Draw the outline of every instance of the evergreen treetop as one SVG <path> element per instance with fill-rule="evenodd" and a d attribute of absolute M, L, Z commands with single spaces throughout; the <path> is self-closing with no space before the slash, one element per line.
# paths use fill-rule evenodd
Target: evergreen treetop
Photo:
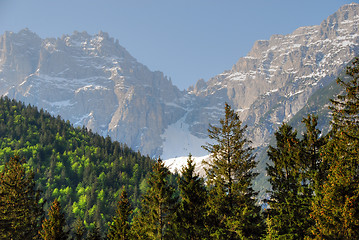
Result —
<path fill-rule="evenodd" d="M 40 192 L 35 189 L 35 183 L 33 173 L 31 170 L 27 171 L 24 165 L 25 161 L 17 157 L 13 157 L 5 164 L 4 168 L 0 174 L 0 239 L 38 239 L 38 232 L 41 227 L 41 222 L 43 215 L 42 205 L 39 204 L 40 198 Z"/>
<path fill-rule="evenodd" d="M 52 204 L 48 214 L 48 218 L 44 220 L 42 225 L 42 229 L 40 232 L 41 238 L 45 240 L 67 240 L 69 236 L 69 232 L 65 230 L 66 224 L 65 216 L 61 209 L 61 205 L 57 199 L 55 199 Z"/>
<path fill-rule="evenodd" d="M 317 193 L 313 202 L 311 216 L 315 223 L 312 232 L 314 239 L 356 239 L 359 234 L 359 205 L 357 204 L 359 200 L 359 119 L 359 60 L 357 57 L 347 69 L 346 74 L 342 79 L 338 78 L 337 82 L 344 88 L 345 92 L 332 101 L 331 108 L 333 115 L 333 119 L 332 124 L 333 128 L 327 142 L 323 147 L 321 151 L 323 162 L 328 167 L 327 174 L 318 188 Z"/>
<path fill-rule="evenodd" d="M 175 211 L 177 199 L 174 195 L 174 188 L 168 183 L 169 171 L 165 166 L 162 160 L 158 158 L 158 161 L 154 164 L 152 173 L 150 175 L 148 182 L 149 187 L 146 193 L 142 196 L 141 209 L 139 214 L 134 221 L 134 237 L 138 239 L 171 239 L 173 219 Z"/>
<path fill-rule="evenodd" d="M 132 212 L 132 208 L 128 198 L 127 195 L 125 188 L 123 188 L 118 203 L 115 215 L 112 222 L 109 226 L 107 237 L 110 240 L 125 240 L 129 239 L 130 231 L 129 219 L 130 215 Z"/>
<path fill-rule="evenodd" d="M 178 180 L 178 185 L 180 192 L 180 204 L 179 204 L 177 220 L 176 221 L 179 226 L 179 235 L 184 239 L 193 240 L 200 239 L 204 239 L 207 234 L 207 231 L 205 225 L 205 217 L 206 210 L 207 192 L 206 188 L 204 184 L 204 179 L 200 177 L 198 173 L 195 173 L 195 165 L 190 154 L 187 160 L 187 165 L 184 166 L 181 171 L 181 175 Z"/>
<path fill-rule="evenodd" d="M 220 120 L 220 126 L 218 127 L 211 125 L 208 130 L 210 139 L 215 143 L 209 143 L 202 147 L 211 154 L 211 159 L 205 163 L 205 169 L 207 176 L 207 182 L 209 187 L 208 208 L 208 224 L 211 236 L 216 239 L 256 239 L 260 237 L 264 228 L 260 211 L 260 206 L 256 205 L 255 197 L 257 194 L 252 188 L 252 182 L 257 174 L 253 170 L 256 165 L 255 157 L 252 153 L 253 149 L 249 146 L 250 142 L 244 135 L 247 126 L 242 127 L 242 123 L 238 116 L 226 102 L 225 107 L 225 117 Z"/>

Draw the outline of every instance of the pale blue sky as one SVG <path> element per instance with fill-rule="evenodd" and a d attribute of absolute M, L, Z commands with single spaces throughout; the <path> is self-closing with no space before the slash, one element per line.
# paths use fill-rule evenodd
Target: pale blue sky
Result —
<path fill-rule="evenodd" d="M 0 0 L 0 34 L 9 31 L 17 32 L 26 27 L 42 37 L 60 37 L 64 34 L 71 34 L 75 31 L 86 31 L 91 34 L 97 33 L 101 30 L 118 40 L 137 60 L 147 66 L 152 70 L 159 70 L 171 78 L 173 83 L 181 89 L 185 89 L 194 84 L 200 78 L 208 79 L 232 67 L 239 58 L 246 55 L 256 40 L 267 39 L 274 34 L 289 34 L 300 26 L 317 25 L 345 4 L 359 1 L 333 0 L 302 0 L 298 1 L 284 0 L 183 0 L 179 1 L 171 0 L 106 0 L 100 1 L 84 0 Z"/>

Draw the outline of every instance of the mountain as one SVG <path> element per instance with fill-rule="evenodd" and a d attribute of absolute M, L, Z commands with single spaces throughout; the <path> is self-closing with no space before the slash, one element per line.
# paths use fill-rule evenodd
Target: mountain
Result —
<path fill-rule="evenodd" d="M 197 82 L 200 87 L 195 86 L 191 93 L 205 99 L 208 104 L 219 103 L 218 107 L 222 107 L 224 101 L 228 101 L 240 114 L 243 120 L 249 127 L 248 131 L 255 146 L 260 146 L 266 143 L 268 139 L 279 124 L 290 119 L 301 109 L 305 106 L 310 96 L 316 91 L 332 82 L 351 59 L 359 54 L 359 32 L 358 28 L 359 20 L 359 4 L 352 4 L 344 6 L 317 26 L 302 27 L 287 35 L 274 35 L 268 40 L 257 41 L 247 56 L 239 59 L 232 69 L 212 78 L 207 83 Z M 214 109 L 196 114 L 201 116 L 213 114 Z"/>
<path fill-rule="evenodd" d="M 165 158 L 186 156 L 191 152 L 193 156 L 203 156 L 207 154 L 199 147 L 207 141 L 208 124 L 216 124 L 223 115 L 224 103 L 227 102 L 239 112 L 244 123 L 248 125 L 248 138 L 252 140 L 255 147 L 265 147 L 273 133 L 283 121 L 288 121 L 305 106 L 313 94 L 332 83 L 346 64 L 355 56 L 359 55 L 359 4 L 353 3 L 342 7 L 319 25 L 302 27 L 287 35 L 274 35 L 268 40 L 258 40 L 246 57 L 240 58 L 231 69 L 211 78 L 207 82 L 200 80 L 186 91 L 179 91 L 162 72 L 152 72 L 128 53 L 118 42 L 103 33 L 92 36 L 84 32 L 78 32 L 55 39 L 42 39 L 27 29 L 16 33 L 6 32 L 0 39 L 0 95 L 5 95 L 43 108 L 55 115 L 59 114 L 76 125 L 83 125 L 103 135 L 109 135 L 113 139 L 125 143 L 132 148 L 150 156 L 161 156 Z"/>
<path fill-rule="evenodd" d="M 58 115 L 76 125 L 84 126 L 104 136 L 108 135 L 129 145 L 134 149 L 153 155 L 158 152 L 162 143 L 160 134 L 170 123 L 174 123 L 184 113 L 180 106 L 183 94 L 160 72 L 152 72 L 145 66 L 139 63 L 122 47 L 105 33 L 101 32 L 93 37 L 84 32 L 76 32 L 72 35 L 54 39 L 42 39 L 26 28 L 18 33 L 6 32 L 0 39 L 0 53 L 0 95 L 5 95 L 45 109 L 54 115 Z"/>

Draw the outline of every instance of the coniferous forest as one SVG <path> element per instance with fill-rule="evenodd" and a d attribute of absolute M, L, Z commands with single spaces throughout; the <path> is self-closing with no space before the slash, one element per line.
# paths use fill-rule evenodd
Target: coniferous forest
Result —
<path fill-rule="evenodd" d="M 74 128 L 71 124 L 38 109 L 7 98 L 0 98 L 0 239 L 299 239 L 358 239 L 359 231 L 359 59 L 355 59 L 347 69 L 345 77 L 336 81 L 344 91 L 329 102 L 332 119 L 330 132 L 323 136 L 317 127 L 318 117 L 310 114 L 301 121 L 306 130 L 300 133 L 287 123 L 283 123 L 275 134 L 276 143 L 269 147 L 268 154 L 270 160 L 266 170 L 271 188 L 263 206 L 258 205 L 257 192 L 251 187 L 257 174 L 255 170 L 256 162 L 250 140 L 246 138 L 246 128 L 230 105 L 225 104 L 225 115 L 216 126 L 209 125 L 208 134 L 213 143 L 203 146 L 213 157 L 205 163 L 206 179 L 201 178 L 194 170 L 195 165 L 190 155 L 179 175 L 171 174 L 161 159 L 154 160 L 131 150 L 127 146 L 95 134 L 84 128 Z"/>

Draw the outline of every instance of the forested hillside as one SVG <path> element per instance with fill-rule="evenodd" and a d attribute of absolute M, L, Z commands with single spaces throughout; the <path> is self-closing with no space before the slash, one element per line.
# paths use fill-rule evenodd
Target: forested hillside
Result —
<path fill-rule="evenodd" d="M 328 134 L 322 134 L 318 127 L 318 116 L 308 114 L 301 122 L 305 127 L 304 133 L 300 133 L 288 123 L 283 122 L 275 134 L 275 138 L 268 151 L 269 161 L 265 170 L 271 186 L 267 192 L 266 207 L 262 208 L 256 200 L 258 195 L 251 185 L 258 174 L 255 170 L 257 164 L 250 139 L 246 139 L 247 126 L 242 124 L 238 114 L 226 102 L 225 107 L 225 117 L 219 120 L 219 127 L 210 125 L 208 130 L 209 136 L 214 142 L 203 146 L 212 157 L 203 163 L 207 179 L 203 179 L 194 171 L 195 165 L 190 155 L 179 177 L 171 175 L 160 158 L 155 162 L 132 151 L 128 148 L 80 128 L 75 129 L 70 124 L 34 108 L 6 98 L 1 98 L 0 125 L 1 145 L 0 159 L 4 160 L 0 174 L 0 239 L 69 239 L 84 239 L 87 230 L 87 239 L 139 239 L 300 239 L 356 239 L 359 234 L 359 185 L 358 160 L 359 138 L 359 59 L 357 58 L 347 67 L 345 76 L 336 79 L 342 91 L 329 101 L 329 109 L 332 117 Z M 46 218 L 42 218 L 44 210 L 48 212 Z M 34 186 L 45 192 L 35 191 Z"/>
<path fill-rule="evenodd" d="M 75 128 L 68 122 L 63 121 L 60 117 L 54 118 L 48 113 L 31 106 L 26 106 L 22 103 L 6 98 L 0 98 L 0 160 L 3 168 L 3 161 L 7 162 L 13 156 L 27 159 L 27 168 L 33 168 L 37 187 L 43 191 L 42 196 L 45 212 L 49 207 L 50 203 L 57 197 L 67 216 L 67 221 L 71 225 L 78 217 L 89 224 L 96 221 L 101 227 L 111 220 L 122 186 L 125 186 L 133 206 L 137 208 L 141 192 L 146 189 L 145 176 L 152 168 L 153 161 L 148 157 L 144 157 L 138 152 L 133 151 L 125 145 L 111 141 L 110 137 L 105 138 L 84 128 Z"/>

